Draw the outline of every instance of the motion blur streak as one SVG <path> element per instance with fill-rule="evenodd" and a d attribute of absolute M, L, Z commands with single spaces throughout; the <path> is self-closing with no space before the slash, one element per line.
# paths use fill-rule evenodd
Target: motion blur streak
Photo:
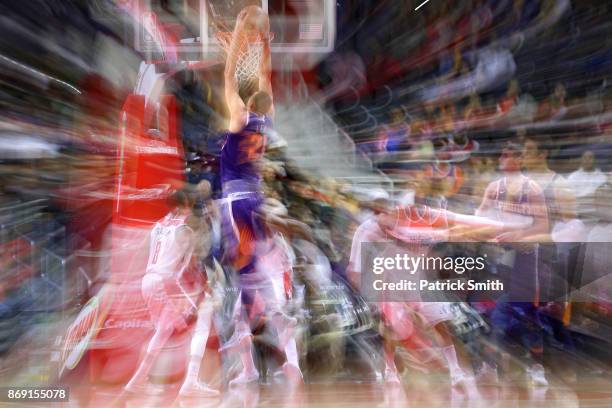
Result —
<path fill-rule="evenodd" d="M 611 406 L 612 280 L 612 5 L 594 0 L 377 0 L 88 0 L 29 0 L 0 2 L 0 386 L 69 385 L 73 406 L 334 406 L 456 406 L 512 400 L 516 405 Z M 239 178 L 231 190 L 222 178 L 230 115 L 224 84 L 233 77 L 245 107 L 261 83 L 226 74 L 227 54 L 217 40 L 235 29 L 237 17 L 247 4 L 265 5 L 272 35 L 256 38 L 270 40 L 273 119 L 237 145 L 237 163 L 248 167 L 252 179 Z M 462 258 L 486 256 L 486 271 L 459 276 L 483 282 L 500 278 L 506 285 L 502 293 L 465 291 L 399 301 L 387 292 L 372 301 L 364 259 L 397 255 Z M 414 272 L 419 279 L 456 279 L 457 271 Z"/>

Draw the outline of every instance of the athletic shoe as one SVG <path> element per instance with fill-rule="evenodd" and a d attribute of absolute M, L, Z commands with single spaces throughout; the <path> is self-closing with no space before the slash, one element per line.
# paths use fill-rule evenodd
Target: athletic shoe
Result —
<path fill-rule="evenodd" d="M 499 381 L 499 377 L 497 368 L 483 362 L 482 366 L 478 370 L 476 375 L 479 382 L 497 384 Z"/>
<path fill-rule="evenodd" d="M 457 387 L 464 386 L 468 385 L 469 382 L 473 382 L 473 377 L 469 375 L 462 370 L 458 370 L 455 372 L 451 373 L 450 380 L 451 378 L 451 383 L 452 387 Z"/>
<path fill-rule="evenodd" d="M 192 382 L 190 381 L 184 383 L 179 392 L 179 395 L 183 397 L 211 397 L 219 395 L 219 391 L 210 387 L 205 383 L 197 381 Z"/>
<path fill-rule="evenodd" d="M 139 383 L 128 383 L 124 388 L 125 391 L 132 394 L 144 395 L 153 396 L 163 395 L 167 391 L 167 387 L 163 385 L 159 384 L 155 384 L 147 382 L 143 384 Z"/>
<path fill-rule="evenodd" d="M 242 332 L 238 332 L 234 331 L 233 335 L 219 348 L 219 352 L 224 352 L 235 348 L 240 345 L 243 345 L 243 341 L 247 338 L 252 336 L 252 334 L 246 331 Z"/>
<path fill-rule="evenodd" d="M 303 376 L 301 371 L 300 368 L 288 362 L 285 362 L 282 367 L 282 370 L 285 375 L 290 381 L 291 383 L 296 384 L 303 383 Z"/>
<path fill-rule="evenodd" d="M 538 386 L 548 386 L 548 382 L 545 376 L 545 371 L 544 367 L 540 364 L 535 364 L 526 370 L 533 385 Z"/>
<path fill-rule="evenodd" d="M 400 378 L 397 372 L 397 371 L 391 369 L 387 369 L 386 368 L 384 378 L 385 376 L 385 382 L 387 383 L 396 384 L 400 384 L 401 382 Z"/>
<path fill-rule="evenodd" d="M 259 380 L 259 373 L 256 371 L 249 373 L 245 371 L 242 371 L 238 376 L 229 382 L 230 387 L 243 385 L 251 383 Z"/>

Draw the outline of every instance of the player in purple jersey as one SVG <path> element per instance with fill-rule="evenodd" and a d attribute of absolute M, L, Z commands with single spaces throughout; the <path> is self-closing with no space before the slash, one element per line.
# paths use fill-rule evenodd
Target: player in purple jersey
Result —
<path fill-rule="evenodd" d="M 224 242 L 227 261 L 238 274 L 240 283 L 240 316 L 235 325 L 234 334 L 223 347 L 224 351 L 233 347 L 239 352 L 243 368 L 241 373 L 231 381 L 230 385 L 244 384 L 255 381 L 260 377 L 253 360 L 251 325 L 258 321 L 267 321 L 275 328 L 279 338 L 279 348 L 285 352 L 287 362 L 282 366 L 285 374 L 293 380 L 301 381 L 302 375 L 299 368 L 297 351 L 292 329 L 297 320 L 285 315 L 281 309 L 286 302 L 282 294 L 276 296 L 273 288 L 279 284 L 278 277 L 282 288 L 282 273 L 274 274 L 266 266 L 265 258 L 275 251 L 265 249 L 274 246 L 265 224 L 269 216 L 260 211 L 264 200 L 261 183 L 261 164 L 266 144 L 266 135 L 271 128 L 274 111 L 271 81 L 271 62 L 269 38 L 269 20 L 263 11 L 256 7 L 247 7 L 239 15 L 229 48 L 225 71 L 225 95 L 230 114 L 229 128 L 221 153 L 221 177 L 224 201 Z M 236 72 L 239 48 L 244 45 L 245 33 L 258 32 L 263 45 L 258 81 L 259 89 L 244 103 L 239 94 L 239 87 Z M 270 264 L 284 265 L 282 251 L 278 251 L 277 259 Z M 265 304 L 262 308 L 261 299 Z"/>
<path fill-rule="evenodd" d="M 514 340 L 529 351 L 525 362 L 529 366 L 527 372 L 533 385 L 544 386 L 548 384 L 542 362 L 544 348 L 542 327 L 539 314 L 540 280 L 537 246 L 520 246 L 515 243 L 532 241 L 549 230 L 548 213 L 544 194 L 540 186 L 534 181 L 521 173 L 521 146 L 509 142 L 503 149 L 498 165 L 505 176 L 487 186 L 481 205 L 475 214 L 507 223 L 522 226 L 522 228 L 499 235 L 496 240 L 501 243 L 507 243 L 502 247 L 505 252 L 500 270 L 511 278 L 504 296 L 496 301 L 496 306 L 491 315 L 494 336 L 499 343 L 508 345 L 506 340 Z M 497 370 L 495 361 L 489 361 L 487 370 Z M 488 360 L 495 355 L 488 352 Z"/>
<path fill-rule="evenodd" d="M 245 33 L 253 29 L 248 8 L 239 13 L 228 53 L 225 69 L 225 96 L 230 115 L 229 127 L 221 153 L 221 179 L 224 199 L 229 203 L 227 217 L 231 227 L 226 237 L 226 244 L 233 267 L 241 273 L 249 273 L 253 266 L 253 252 L 255 239 L 260 235 L 262 229 L 257 220 L 257 210 L 262 203 L 260 164 L 265 150 L 266 133 L 271 127 L 271 121 L 274 111 L 271 81 L 271 60 L 269 38 L 263 38 L 263 51 L 258 80 L 259 89 L 251 96 L 245 104 L 239 94 L 239 86 L 236 74 L 238 55 Z M 261 33 L 269 33 L 269 23 L 267 19 L 263 27 L 258 27 Z"/>

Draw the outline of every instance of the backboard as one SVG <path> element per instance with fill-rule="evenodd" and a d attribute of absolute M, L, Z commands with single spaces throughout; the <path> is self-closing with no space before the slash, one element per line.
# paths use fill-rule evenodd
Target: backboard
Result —
<path fill-rule="evenodd" d="M 271 30 L 274 34 L 271 50 L 273 54 L 318 54 L 325 55 L 333 50 L 336 32 L 336 4 L 334 0 L 134 0 L 130 7 L 134 22 L 135 48 L 148 55 L 150 62 L 159 62 L 199 61 L 220 57 L 223 53 L 216 34 L 221 31 L 233 31 L 237 14 L 247 5 L 257 5 L 269 13 Z"/>

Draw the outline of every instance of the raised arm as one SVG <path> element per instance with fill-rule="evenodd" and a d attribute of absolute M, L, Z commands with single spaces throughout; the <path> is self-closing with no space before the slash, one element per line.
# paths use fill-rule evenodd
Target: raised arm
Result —
<path fill-rule="evenodd" d="M 245 19 L 246 13 L 240 13 L 237 19 L 236 26 L 232 35 L 224 72 L 225 96 L 230 115 L 230 119 L 229 130 L 235 132 L 240 131 L 246 122 L 247 109 L 239 94 L 238 82 L 235 74 L 241 42 L 240 34 L 244 33 Z"/>
<path fill-rule="evenodd" d="M 271 82 L 271 74 L 272 70 L 271 59 L 270 43 L 269 32 L 266 32 L 267 37 L 263 39 L 263 47 L 262 58 L 260 63 L 259 80 L 259 90 L 265 92 L 269 95 L 272 100 L 272 106 L 270 110 L 270 114 L 273 118 L 274 114 L 273 93 Z"/>

